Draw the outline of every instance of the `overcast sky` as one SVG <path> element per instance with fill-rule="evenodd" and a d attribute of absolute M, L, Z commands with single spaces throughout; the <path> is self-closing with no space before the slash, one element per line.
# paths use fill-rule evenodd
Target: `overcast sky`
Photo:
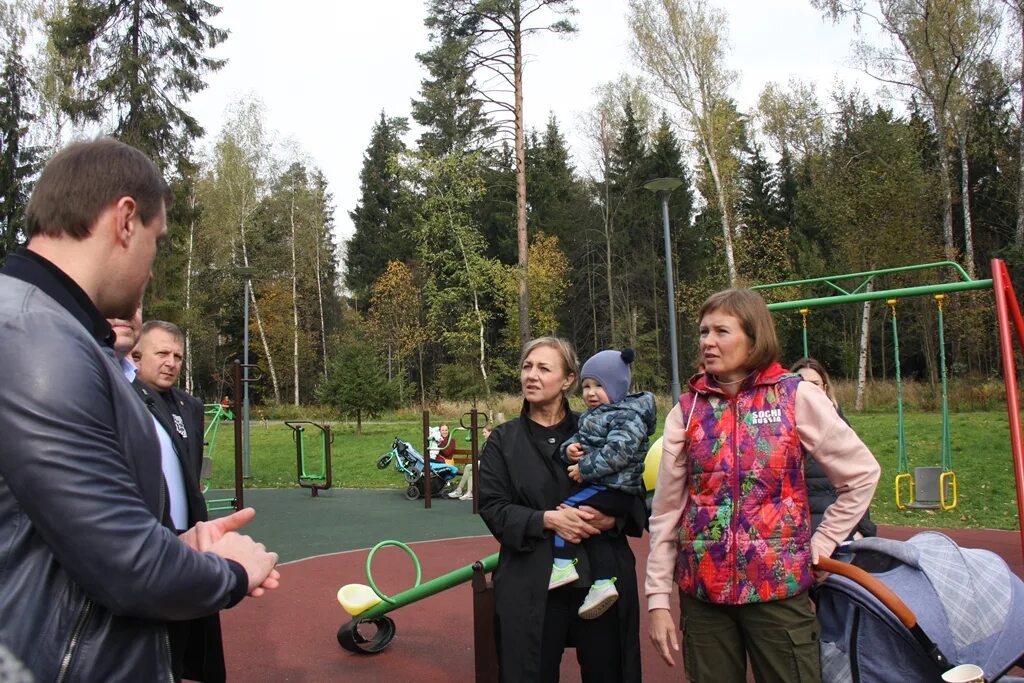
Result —
<path fill-rule="evenodd" d="M 320 0 L 221 0 L 223 11 L 213 23 L 230 30 L 230 36 L 214 54 L 229 60 L 224 69 L 207 77 L 209 87 L 194 98 L 188 107 L 206 129 L 209 140 L 218 136 L 230 103 L 253 93 L 266 104 L 267 126 L 279 140 L 292 139 L 327 178 L 336 203 L 336 220 L 339 239 L 347 239 L 353 230 L 348 215 L 358 199 L 360 168 L 371 130 L 382 110 L 389 116 L 410 116 L 410 103 L 425 75 L 414 55 L 429 48 L 424 22 L 425 0 L 378 0 L 374 2 L 324 2 Z M 729 15 L 729 64 L 741 74 L 734 94 L 742 110 L 750 110 L 767 81 L 784 83 L 794 76 L 817 83 L 824 98 L 836 82 L 859 82 L 870 91 L 874 84 L 850 67 L 851 27 L 825 21 L 807 0 L 719 0 Z M 627 0 L 576 0 L 578 33 L 569 38 L 536 36 L 525 46 L 529 56 L 524 79 L 524 106 L 527 128 L 542 128 L 553 111 L 574 155 L 584 153 L 577 130 L 582 113 L 594 105 L 593 88 L 626 72 L 637 73 L 629 51 L 629 34 L 625 20 Z"/>

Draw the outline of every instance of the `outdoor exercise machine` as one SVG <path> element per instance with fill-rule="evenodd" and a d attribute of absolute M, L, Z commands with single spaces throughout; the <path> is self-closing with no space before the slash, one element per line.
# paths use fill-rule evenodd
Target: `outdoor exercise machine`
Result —
<path fill-rule="evenodd" d="M 1018 397 L 1017 370 L 1013 346 L 1014 334 L 1019 347 L 1024 351 L 1024 319 L 1005 264 L 1001 259 L 992 259 L 991 264 L 992 279 L 972 279 L 958 263 L 949 261 L 784 282 L 753 287 L 761 291 L 782 288 L 799 288 L 814 285 L 825 285 L 836 292 L 828 296 L 779 302 L 767 305 L 770 311 L 810 310 L 821 307 L 878 300 L 887 301 L 919 296 L 933 296 L 973 290 L 991 290 L 995 298 L 997 322 L 1011 440 L 1011 452 L 1016 483 L 1018 513 L 1022 554 L 1024 554 L 1024 437 L 1021 430 L 1020 407 Z M 940 268 L 951 269 L 961 278 L 953 282 L 872 291 L 871 285 L 879 275 Z M 838 283 L 853 279 L 857 284 L 852 290 Z M 944 422 L 944 442 L 948 437 L 948 415 Z M 946 391 L 943 387 L 943 403 L 948 413 Z M 940 349 L 944 344 L 940 337 Z M 941 482 L 940 488 L 948 484 Z M 941 493 L 937 498 L 942 502 Z"/>
<path fill-rule="evenodd" d="M 346 650 L 358 654 L 377 654 L 386 648 L 396 636 L 395 622 L 385 614 L 471 580 L 474 587 L 474 646 L 476 661 L 477 680 L 482 680 L 481 673 L 489 671 L 494 673 L 486 679 L 496 681 L 496 658 L 493 629 L 493 595 L 485 575 L 497 567 L 498 553 L 423 583 L 421 565 L 413 550 L 405 544 L 395 540 L 386 540 L 375 545 L 368 554 L 366 568 L 368 585 L 358 584 L 347 584 L 338 591 L 338 602 L 353 618 L 340 627 L 337 634 L 338 643 Z M 392 545 L 403 550 L 413 561 L 416 576 L 414 586 L 392 597 L 380 591 L 373 579 L 372 563 L 377 550 Z M 373 627 L 376 631 L 368 636 L 360 632 L 360 627 Z"/>
<path fill-rule="evenodd" d="M 244 506 L 243 479 L 243 448 L 242 443 L 243 421 L 236 416 L 234 420 L 235 482 L 235 497 L 229 498 L 206 499 L 207 511 L 241 510 Z M 220 422 L 224 419 L 227 413 L 225 407 L 219 404 L 205 405 L 205 414 L 213 419 L 204 431 L 204 444 L 205 448 L 200 477 L 204 495 L 209 487 L 209 481 L 212 476 L 212 468 L 215 442 Z M 233 392 L 236 397 L 242 395 L 242 384 L 259 381 L 262 375 L 250 376 L 247 371 L 244 380 L 242 369 L 257 368 L 254 364 L 244 364 L 236 359 L 232 367 Z"/>
<path fill-rule="evenodd" d="M 200 479 L 201 491 L 205 495 L 209 488 L 213 473 L 213 456 L 215 452 L 216 440 L 220 424 L 224 419 L 233 419 L 226 408 L 219 403 L 204 405 L 204 412 L 206 419 L 206 426 L 204 432 L 204 453 L 201 466 Z M 207 510 L 210 512 L 228 510 L 233 510 L 235 498 L 206 499 Z"/>
<path fill-rule="evenodd" d="M 318 497 L 319 490 L 329 490 L 332 485 L 331 445 L 333 441 L 333 436 L 330 425 L 323 425 L 310 421 L 285 421 L 284 424 L 293 430 L 293 437 L 296 447 L 297 480 L 300 487 L 311 489 L 311 497 Z M 304 425 L 312 425 L 318 429 L 320 437 L 320 448 L 319 469 L 315 471 L 306 466 L 314 463 L 307 461 L 305 443 L 305 429 Z"/>

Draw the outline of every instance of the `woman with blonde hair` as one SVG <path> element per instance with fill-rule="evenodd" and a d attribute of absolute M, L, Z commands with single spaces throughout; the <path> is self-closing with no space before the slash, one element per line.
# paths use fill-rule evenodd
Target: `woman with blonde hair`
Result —
<path fill-rule="evenodd" d="M 758 682 L 820 681 L 818 627 L 807 592 L 814 580 L 813 560 L 828 556 L 849 534 L 870 503 L 880 472 L 877 462 L 820 388 L 787 372 L 778 364 L 779 348 L 772 318 L 761 296 L 751 290 L 733 289 L 716 293 L 707 299 L 699 311 L 700 355 L 705 371 L 695 376 L 667 418 L 650 526 L 651 543 L 646 582 L 651 638 L 662 658 L 671 666 L 679 643 L 670 612 L 670 594 L 676 589 L 680 595 L 685 668 L 689 681 L 745 682 L 748 656 Z M 837 489 L 838 497 L 812 535 L 803 465 L 807 456 L 815 458 Z"/>
<path fill-rule="evenodd" d="M 640 682 L 639 609 L 635 560 L 624 534 L 639 536 L 644 528 L 644 508 L 639 496 L 628 519 L 613 518 L 585 505 L 576 508 L 559 505 L 570 493 L 573 484 L 560 457 L 560 446 L 577 432 L 577 415 L 570 410 L 567 398 L 579 377 L 579 361 L 570 343 L 557 337 L 541 337 L 525 344 L 520 361 L 520 378 L 524 400 L 520 416 L 496 427 L 484 446 L 479 470 L 479 513 L 500 544 L 499 562 L 494 574 L 495 624 L 500 680 L 511 682 L 557 682 L 564 648 L 575 647 L 583 682 Z M 580 553 L 576 567 L 580 579 L 569 585 L 549 591 L 555 533 L 572 544 L 604 532 L 610 537 L 620 598 L 611 608 L 596 619 L 584 620 L 578 613 L 593 579 L 585 553 Z"/>

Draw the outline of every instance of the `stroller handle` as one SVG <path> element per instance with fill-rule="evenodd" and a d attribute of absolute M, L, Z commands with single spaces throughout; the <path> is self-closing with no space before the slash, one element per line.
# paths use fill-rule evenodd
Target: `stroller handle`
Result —
<path fill-rule="evenodd" d="M 917 623 L 916 616 L 895 592 L 868 572 L 851 564 L 825 557 L 819 557 L 815 566 L 823 571 L 843 576 L 855 582 L 870 592 L 888 608 L 906 628 L 913 629 Z"/>
<path fill-rule="evenodd" d="M 952 667 L 951 661 L 944 655 L 918 624 L 916 616 L 900 597 L 885 584 L 866 571 L 851 564 L 826 557 L 819 557 L 815 566 L 820 570 L 840 575 L 856 583 L 868 591 L 881 602 L 908 630 L 941 673 Z"/>

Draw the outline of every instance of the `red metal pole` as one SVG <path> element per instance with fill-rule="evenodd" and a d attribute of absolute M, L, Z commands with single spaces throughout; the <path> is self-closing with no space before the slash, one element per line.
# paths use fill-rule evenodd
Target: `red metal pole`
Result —
<path fill-rule="evenodd" d="M 1020 527 L 1021 549 L 1024 556 L 1024 439 L 1022 435 L 1015 360 L 1010 330 L 1010 315 L 1013 315 L 1019 343 L 1024 347 L 1024 323 L 1004 262 L 998 259 L 992 259 L 993 288 L 995 297 L 997 319 L 1006 393 L 1012 452 L 1016 482 L 1018 515 Z M 1013 301 L 1012 312 L 1008 302 L 1008 298 Z"/>

